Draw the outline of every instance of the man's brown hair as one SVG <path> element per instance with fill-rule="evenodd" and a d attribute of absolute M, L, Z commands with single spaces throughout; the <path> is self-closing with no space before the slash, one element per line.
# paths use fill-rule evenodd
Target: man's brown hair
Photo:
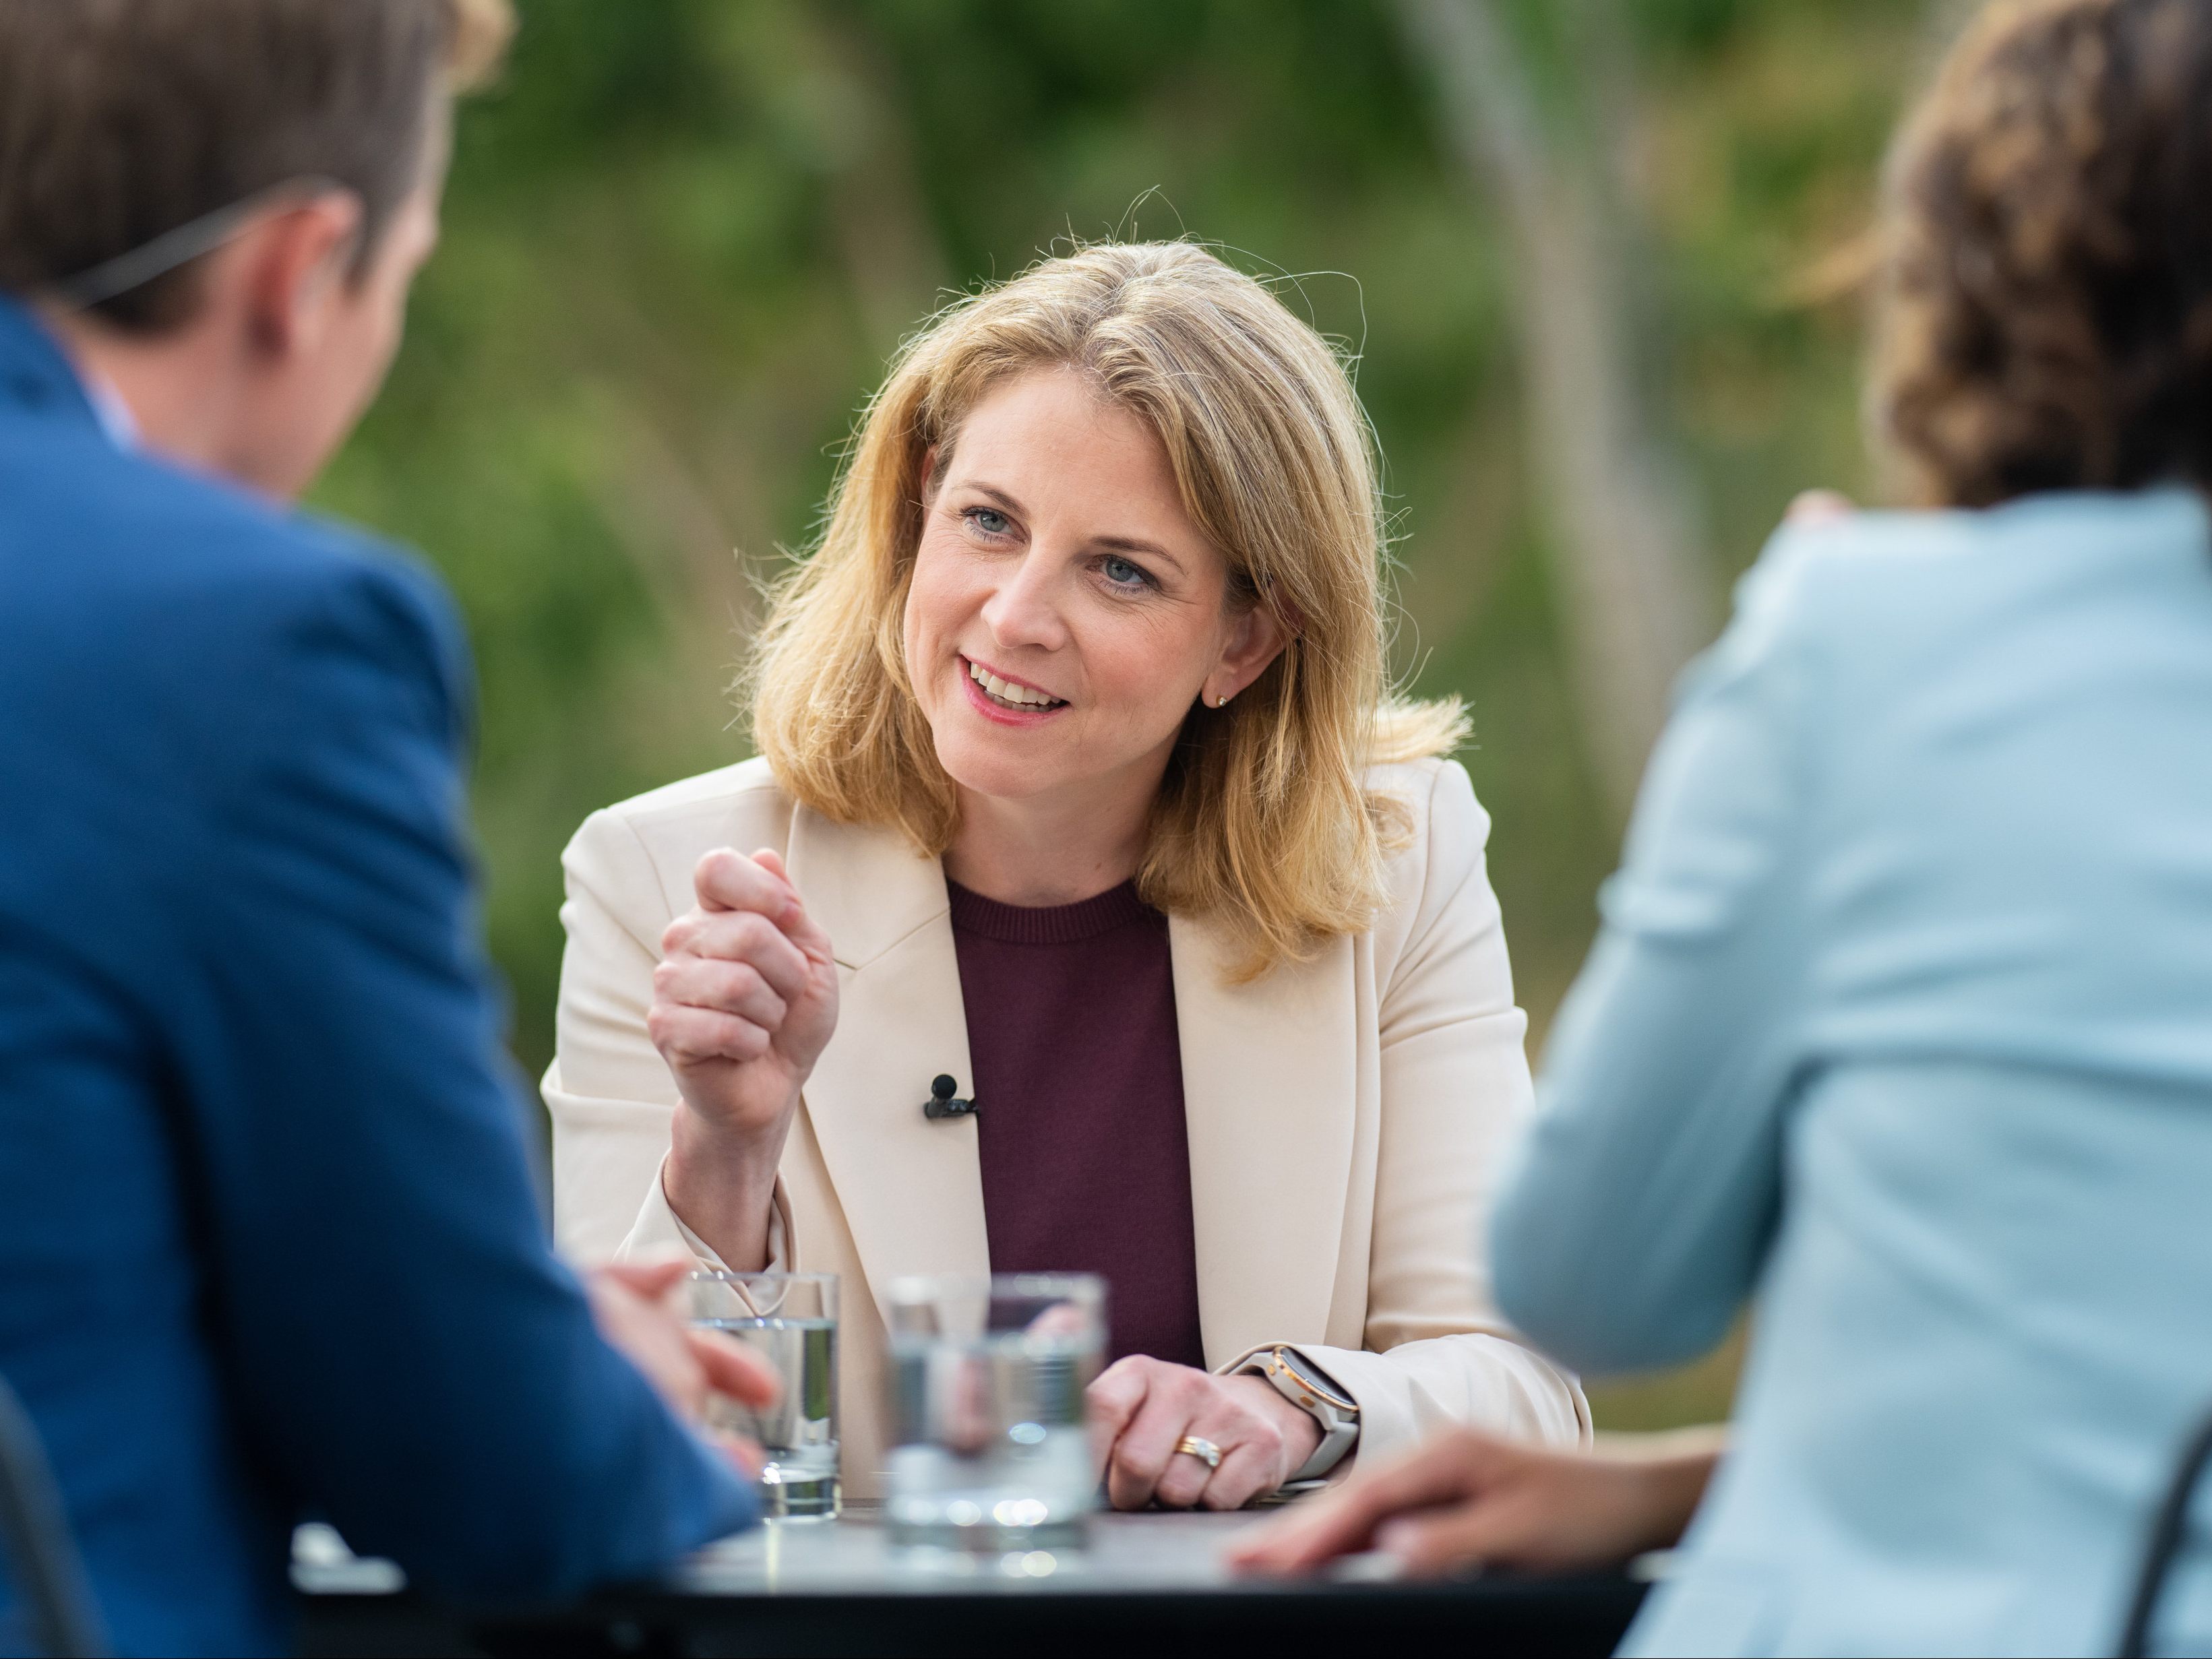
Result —
<path fill-rule="evenodd" d="M 2042 489 L 2137 489 L 2163 480 L 2212 486 L 2212 4 L 2204 0 L 2014 0 L 1988 7 L 1951 57 L 1933 93 L 1906 131 L 1893 161 L 1884 229 L 1887 266 L 1873 396 L 1881 432 L 1925 503 L 1979 507 Z"/>
<path fill-rule="evenodd" d="M 507 0 L 0 0 L 0 289 L 37 295 L 228 207 L 299 178 L 327 180 L 356 191 L 365 209 L 355 270 L 365 269 L 396 209 L 421 180 L 440 100 L 489 72 L 513 25 Z M 188 319 L 198 302 L 198 258 L 92 305 L 94 314 L 132 331 L 162 331 Z"/>

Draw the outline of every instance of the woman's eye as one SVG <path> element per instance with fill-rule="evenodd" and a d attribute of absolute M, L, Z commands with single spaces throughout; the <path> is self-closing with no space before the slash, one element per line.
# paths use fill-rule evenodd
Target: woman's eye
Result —
<path fill-rule="evenodd" d="M 1143 568 L 1128 559 L 1110 555 L 1103 562 L 1100 568 L 1109 582 L 1114 586 L 1134 588 L 1150 585 L 1150 577 Z"/>
<path fill-rule="evenodd" d="M 1005 514 L 991 508 L 977 507 L 966 509 L 963 514 L 973 526 L 988 537 L 999 538 L 1011 533 L 1012 524 Z"/>

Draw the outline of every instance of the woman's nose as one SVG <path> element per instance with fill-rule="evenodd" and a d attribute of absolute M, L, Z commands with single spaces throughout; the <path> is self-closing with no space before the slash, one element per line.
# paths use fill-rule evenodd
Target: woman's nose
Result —
<path fill-rule="evenodd" d="M 999 644 L 1008 647 L 1024 646 L 1054 649 L 1066 643 L 1066 628 L 1060 607 L 1057 562 L 1032 550 L 1006 574 L 983 606 L 982 617 Z"/>

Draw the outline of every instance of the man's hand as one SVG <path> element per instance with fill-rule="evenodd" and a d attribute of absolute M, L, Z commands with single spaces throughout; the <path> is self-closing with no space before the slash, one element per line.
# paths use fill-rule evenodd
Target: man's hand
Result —
<path fill-rule="evenodd" d="M 597 1326 L 604 1338 L 633 1363 L 678 1416 L 696 1428 L 704 1428 L 709 1400 L 719 1394 L 759 1410 L 775 1403 L 781 1389 L 775 1369 L 739 1343 L 719 1333 L 690 1328 L 666 1304 L 670 1294 L 690 1269 L 683 1261 L 647 1265 L 613 1264 L 588 1273 L 583 1279 Z M 716 1434 L 716 1437 L 748 1479 L 757 1476 L 763 1463 L 757 1449 L 732 1435 Z"/>
<path fill-rule="evenodd" d="M 1224 1376 L 1134 1354 L 1115 1363 L 1091 1384 L 1087 1393 L 1093 1420 L 1094 1455 L 1103 1468 L 1109 1498 L 1116 1509 L 1135 1510 L 1155 1501 L 1165 1507 L 1232 1510 L 1276 1490 L 1311 1456 L 1322 1437 L 1318 1423 L 1259 1376 Z M 1218 1469 L 1176 1447 L 1184 1436 L 1212 1441 L 1224 1455 Z"/>
<path fill-rule="evenodd" d="M 1612 1565 L 1677 1540 L 1693 1512 L 1723 1447 L 1718 1431 L 1697 1430 L 1674 1435 L 1623 1437 L 1595 1451 L 1564 1451 L 1511 1442 L 1474 1430 L 1460 1430 L 1413 1450 L 1400 1461 L 1366 1473 L 1244 1536 L 1229 1552 L 1231 1565 L 1250 1573 L 1293 1574 L 1312 1571 L 1334 1558 L 1371 1550 L 1398 1558 L 1410 1576 L 1437 1576 L 1491 1564 L 1542 1571 Z"/>

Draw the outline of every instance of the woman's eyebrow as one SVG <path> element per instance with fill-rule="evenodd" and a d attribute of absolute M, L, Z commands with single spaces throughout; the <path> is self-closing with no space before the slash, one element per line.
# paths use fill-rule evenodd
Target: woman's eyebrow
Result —
<path fill-rule="evenodd" d="M 993 485 L 970 480 L 964 482 L 963 487 L 988 497 L 1018 515 L 1024 511 L 1022 504 L 1015 496 Z"/>

